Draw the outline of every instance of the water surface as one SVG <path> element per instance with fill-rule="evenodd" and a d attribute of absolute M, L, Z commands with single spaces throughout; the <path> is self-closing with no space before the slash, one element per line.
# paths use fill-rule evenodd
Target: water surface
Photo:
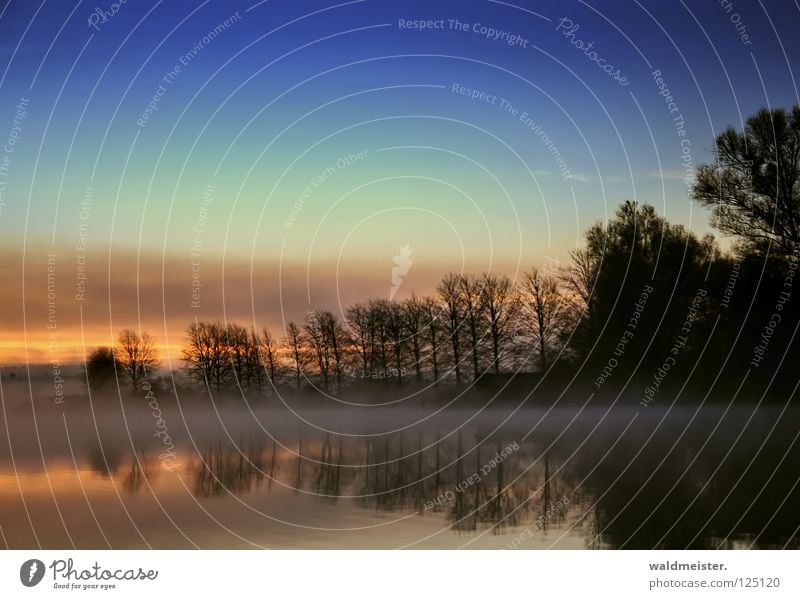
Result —
<path fill-rule="evenodd" d="M 604 548 L 684 548 L 797 547 L 800 518 L 798 483 L 797 411 L 771 407 L 685 407 L 668 410 L 615 407 L 451 409 L 307 407 L 299 417 L 280 405 L 227 404 L 217 408 L 186 403 L 159 407 L 161 421 L 143 404 L 75 400 L 61 406 L 14 397 L 5 387 L 2 429 L 9 435 L 0 448 L 0 524 L 3 544 L 11 548 Z"/>

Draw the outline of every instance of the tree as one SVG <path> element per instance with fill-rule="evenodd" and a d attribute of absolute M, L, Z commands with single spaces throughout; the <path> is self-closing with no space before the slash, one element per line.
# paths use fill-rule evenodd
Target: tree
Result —
<path fill-rule="evenodd" d="M 332 368 L 336 379 L 337 391 L 342 389 L 342 374 L 349 351 L 347 335 L 344 327 L 335 314 L 329 311 L 322 312 L 322 320 L 323 330 L 330 348 L 332 360 Z"/>
<path fill-rule="evenodd" d="M 699 238 L 683 226 L 671 223 L 657 214 L 652 205 L 623 202 L 608 223 L 595 223 L 585 233 L 586 244 L 571 267 L 573 274 L 567 273 L 566 296 L 570 300 L 579 295 L 578 305 L 586 305 L 571 337 L 571 351 L 599 363 L 605 363 L 614 351 L 622 335 L 626 336 L 625 353 L 633 357 L 642 351 L 640 367 L 650 365 L 643 361 L 660 360 L 658 356 L 670 351 L 676 335 L 680 332 L 698 289 L 708 287 L 707 279 L 709 264 L 719 262 L 719 251 L 711 235 Z M 620 362 L 620 369 L 634 368 L 637 362 L 632 359 L 622 360 L 623 356 L 618 353 L 612 357 Z M 631 327 L 631 315 L 635 312 L 636 316 Z M 697 330 L 698 320 L 693 328 Z"/>
<path fill-rule="evenodd" d="M 306 362 L 305 355 L 303 334 L 298 326 L 293 322 L 289 322 L 287 326 L 284 343 L 294 363 L 294 369 L 297 389 L 301 387 L 302 372 Z"/>
<path fill-rule="evenodd" d="M 114 351 L 115 358 L 123 375 L 129 380 L 133 389 L 138 389 L 142 381 L 151 372 L 159 367 L 158 352 L 149 334 L 145 332 L 139 334 L 132 330 L 126 329 L 119 334 L 118 345 Z"/>
<path fill-rule="evenodd" d="M 386 319 L 387 331 L 395 362 L 395 367 L 398 384 L 402 384 L 402 380 L 404 369 L 404 358 L 406 342 L 406 338 L 405 315 L 403 307 L 395 301 L 389 301 L 386 308 Z M 385 373 L 388 379 L 388 373 Z"/>
<path fill-rule="evenodd" d="M 113 347 L 102 346 L 94 349 L 89 355 L 86 361 L 85 370 L 88 386 L 94 390 L 99 389 L 109 381 L 115 378 L 117 365 L 115 360 Z"/>
<path fill-rule="evenodd" d="M 513 336 L 513 329 L 514 317 L 517 310 L 517 299 L 515 295 L 513 286 L 509 278 L 505 276 L 497 276 L 490 273 L 486 273 L 480 276 L 479 283 L 481 294 L 481 303 L 485 311 L 489 326 L 489 330 L 492 353 L 492 361 L 494 372 L 499 374 L 501 358 L 504 352 L 504 346 L 510 342 Z"/>
<path fill-rule="evenodd" d="M 374 314 L 368 305 L 362 303 L 358 303 L 346 309 L 346 323 L 349 330 L 349 343 L 354 349 L 360 360 L 363 372 L 363 376 L 367 376 L 369 370 L 375 334 L 375 323 Z"/>
<path fill-rule="evenodd" d="M 796 106 L 789 112 L 783 109 L 771 110 L 763 109 L 749 117 L 743 132 L 737 132 L 732 126 L 716 138 L 715 151 L 717 165 L 700 165 L 692 191 L 692 196 L 699 204 L 712 210 L 712 225 L 722 232 L 736 237 L 740 243 L 739 251 L 763 254 L 769 251 L 781 256 L 790 256 L 800 242 L 800 106 Z"/>
<path fill-rule="evenodd" d="M 228 323 L 224 330 L 224 335 L 225 351 L 234 382 L 241 390 L 250 387 L 253 373 L 251 366 L 251 360 L 250 335 L 246 328 L 240 325 L 233 323 Z"/>
<path fill-rule="evenodd" d="M 259 340 L 259 356 L 261 369 L 265 371 L 270 382 L 273 387 L 277 384 L 278 379 L 282 371 L 282 366 L 279 356 L 279 347 L 277 342 L 271 332 L 265 327 Z"/>
<path fill-rule="evenodd" d="M 327 334 L 325 323 L 325 317 L 323 311 L 315 311 L 307 314 L 303 330 L 303 338 L 307 345 L 307 351 L 311 356 L 321 380 L 322 386 L 325 391 L 329 391 L 329 377 L 331 368 L 332 356 L 331 348 Z"/>
<path fill-rule="evenodd" d="M 565 296 L 577 314 L 582 314 L 591 320 L 592 312 L 592 293 L 602 259 L 602 256 L 584 249 L 579 248 L 569 251 L 571 260 L 569 265 L 561 271 L 560 277 L 566 291 Z"/>
<path fill-rule="evenodd" d="M 330 376 L 334 375 L 336 380 L 337 388 L 341 387 L 341 377 L 344 365 L 346 346 L 344 329 L 338 319 L 332 312 L 325 310 L 317 310 L 307 315 L 303 331 L 303 339 L 315 365 L 325 391 L 330 390 Z"/>
<path fill-rule="evenodd" d="M 186 333 L 186 343 L 183 353 L 183 359 L 190 377 L 205 385 L 218 389 L 231 381 L 233 371 L 231 365 L 230 353 L 225 326 L 218 322 L 198 322 L 188 325 Z"/>
<path fill-rule="evenodd" d="M 462 333 L 461 329 L 465 311 L 460 286 L 460 274 L 450 273 L 444 277 L 437 287 L 437 293 L 444 307 L 444 326 L 450 342 L 455 374 L 457 383 L 461 381 L 461 347 L 460 340 Z"/>
<path fill-rule="evenodd" d="M 424 300 L 419 298 L 415 293 L 402 303 L 402 309 L 404 314 L 405 326 L 411 348 L 417 380 L 422 380 L 422 350 L 424 343 L 424 331 L 427 327 L 426 316 L 426 308 Z"/>
<path fill-rule="evenodd" d="M 260 392 L 263 388 L 265 379 L 264 374 L 265 370 L 261 355 L 262 345 L 261 335 L 252 327 L 249 332 L 246 349 L 246 364 L 248 388 L 256 390 Z"/>
<path fill-rule="evenodd" d="M 535 344 L 539 358 L 539 364 L 542 371 L 546 370 L 549 365 L 549 353 L 552 346 L 561 335 L 567 323 L 567 308 L 565 300 L 559 288 L 558 280 L 553 277 L 542 274 L 534 267 L 529 272 L 524 273 L 521 285 L 521 308 L 522 318 L 526 331 Z"/>
<path fill-rule="evenodd" d="M 481 282 L 475 276 L 461 275 L 458 282 L 462 304 L 464 308 L 464 320 L 466 324 L 466 331 L 469 336 L 470 347 L 473 365 L 473 379 L 479 378 L 480 366 L 481 343 L 483 336 L 484 312 L 482 300 Z"/>
<path fill-rule="evenodd" d="M 441 307 L 434 296 L 427 296 L 421 301 L 426 323 L 427 338 L 430 348 L 430 356 L 432 371 L 434 382 L 438 384 L 439 380 L 439 359 L 440 343 L 442 312 Z"/>
<path fill-rule="evenodd" d="M 387 353 L 390 339 L 388 322 L 389 316 L 389 301 L 382 299 L 369 301 L 369 308 L 372 313 L 374 324 L 375 333 L 373 339 L 373 347 L 372 352 L 373 358 L 371 366 L 373 371 L 379 371 L 385 376 L 388 369 L 388 357 Z M 376 364 L 378 357 L 380 361 Z"/>

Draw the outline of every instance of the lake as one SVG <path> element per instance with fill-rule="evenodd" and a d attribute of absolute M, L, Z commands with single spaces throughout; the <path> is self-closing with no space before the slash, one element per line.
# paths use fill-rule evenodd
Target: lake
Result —
<path fill-rule="evenodd" d="M 327 404 L 321 407 L 237 402 L 164 404 L 155 415 L 144 401 L 70 397 L 60 406 L 19 385 L 4 385 L 2 427 L 9 438 L 0 444 L 0 542 L 9 548 L 410 548 L 797 548 L 800 521 L 798 410 L 778 407 L 734 407 L 726 405 L 674 408 L 578 405 L 552 408 L 432 408 Z"/>

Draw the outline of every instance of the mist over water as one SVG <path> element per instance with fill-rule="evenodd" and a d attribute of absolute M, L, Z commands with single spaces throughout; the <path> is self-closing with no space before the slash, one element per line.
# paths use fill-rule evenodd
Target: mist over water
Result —
<path fill-rule="evenodd" d="M 556 403 L 553 407 L 534 407 L 510 400 L 487 408 L 455 403 L 447 407 L 405 402 L 380 406 L 355 406 L 309 398 L 226 399 L 207 404 L 200 396 L 161 397 L 157 416 L 146 403 L 112 394 L 69 395 L 59 408 L 37 386 L 31 403 L 27 384 L 4 382 L 2 420 L 10 441 L 0 448 L 0 527 L 9 548 L 191 548 L 398 548 L 635 548 L 798 547 L 799 504 L 796 483 L 796 408 L 731 406 L 727 401 L 690 407 L 598 405 Z M 349 403 L 366 403 L 364 397 L 352 396 Z"/>

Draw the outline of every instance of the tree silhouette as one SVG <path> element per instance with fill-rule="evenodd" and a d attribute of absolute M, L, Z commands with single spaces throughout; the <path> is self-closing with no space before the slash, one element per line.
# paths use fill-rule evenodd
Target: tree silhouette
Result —
<path fill-rule="evenodd" d="M 437 293 L 442 304 L 444 316 L 444 329 L 450 343 L 452 360 L 457 383 L 461 381 L 461 346 L 460 341 L 465 310 L 460 287 L 460 275 L 451 272 L 444 277 L 437 287 Z"/>
<path fill-rule="evenodd" d="M 488 322 L 490 337 L 494 372 L 499 374 L 501 366 L 501 359 L 506 345 L 510 343 L 514 334 L 514 323 L 518 314 L 519 304 L 511 280 L 505 276 L 497 276 L 490 273 L 482 274 L 478 282 L 481 295 L 481 305 L 485 311 Z"/>
<path fill-rule="evenodd" d="M 94 349 L 89 355 L 86 361 L 85 370 L 88 386 L 94 390 L 101 388 L 109 381 L 115 378 L 116 374 L 116 366 L 114 351 L 111 347 L 102 346 Z"/>
<path fill-rule="evenodd" d="M 763 109 L 749 117 L 742 133 L 730 128 L 717 137 L 715 148 L 717 165 L 703 165 L 698 169 L 691 196 L 700 204 L 712 210 L 712 225 L 724 233 L 735 236 L 740 243 L 740 252 L 764 254 L 768 251 L 785 256 L 791 255 L 800 242 L 800 106 L 796 106 L 789 112 L 783 109 L 771 110 Z"/>
<path fill-rule="evenodd" d="M 302 377 L 302 372 L 306 362 L 303 335 L 299 327 L 293 322 L 289 322 L 286 328 L 285 341 L 285 345 L 290 355 L 293 362 L 293 367 L 295 375 L 295 382 L 298 389 L 301 387 Z"/>
<path fill-rule="evenodd" d="M 536 348 L 539 359 L 539 366 L 542 371 L 546 370 L 550 364 L 549 357 L 551 348 L 565 332 L 570 323 L 568 306 L 564 296 L 561 291 L 557 278 L 540 273 L 535 267 L 524 274 L 521 284 L 521 317 L 524 333 L 529 336 Z"/>
<path fill-rule="evenodd" d="M 258 339 L 259 349 L 260 365 L 265 372 L 272 386 L 276 385 L 283 371 L 283 367 L 280 360 L 279 352 L 280 348 L 276 340 L 270 331 L 264 327 L 261 337 Z"/>
<path fill-rule="evenodd" d="M 143 381 L 151 372 L 159 367 L 158 352 L 149 334 L 144 331 L 140 334 L 130 329 L 125 329 L 119 334 L 118 345 L 113 352 L 122 373 L 129 381 L 133 389 L 137 390 Z"/>

